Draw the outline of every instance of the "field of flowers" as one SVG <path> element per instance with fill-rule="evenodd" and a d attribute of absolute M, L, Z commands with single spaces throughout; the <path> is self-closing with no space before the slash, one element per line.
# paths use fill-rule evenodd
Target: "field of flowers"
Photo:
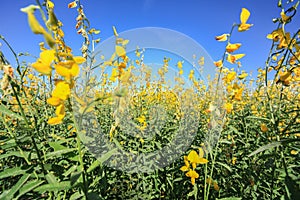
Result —
<path fill-rule="evenodd" d="M 242 65 L 244 54 L 236 53 L 241 48 L 241 43 L 230 43 L 236 34 L 242 34 L 252 28 L 249 9 L 241 8 L 239 23 L 229 27 L 229 32 L 214 38 L 224 47 L 224 54 L 214 62 L 215 77 L 207 77 L 207 83 L 200 79 L 194 69 L 186 70 L 185 62 L 178 60 L 175 66 L 171 66 L 170 58 L 166 57 L 162 60 L 162 66 L 155 71 L 143 63 L 145 50 L 136 48 L 133 59 L 125 49 L 130 40 L 122 38 L 114 27 L 114 51 L 109 58 L 94 53 L 95 44 L 101 43 L 97 35 L 101 32 L 90 25 L 82 5 L 76 0 L 65 6 L 71 9 L 77 9 L 76 30 L 84 39 L 80 55 L 73 55 L 72 48 L 64 38 L 63 19 L 58 19 L 55 14 L 55 5 L 51 0 L 46 0 L 41 3 L 37 0 L 36 4 L 20 9 L 28 19 L 28 24 L 33 33 L 42 36 L 44 40 L 40 45 L 40 55 L 34 63 L 20 62 L 20 56 L 1 34 L 0 42 L 8 47 L 15 56 L 18 65 L 13 68 L 0 50 L 1 90 L 0 88 L 0 199 L 92 199 L 220 199 L 227 200 L 250 199 L 300 199 L 300 29 L 294 33 L 290 33 L 286 25 L 294 21 L 300 0 L 286 5 L 278 1 L 278 9 L 283 11 L 274 21 L 274 28 L 267 37 L 272 44 L 264 67 L 257 69 L 257 76 L 252 82 Z M 166 80 L 171 69 L 176 69 L 172 87 Z M 207 60 L 201 57 L 196 65 L 201 68 Z M 152 153 L 158 150 L 163 153 Z M 227 66 L 236 65 L 232 69 Z M 190 83 L 188 88 L 186 82 Z"/>

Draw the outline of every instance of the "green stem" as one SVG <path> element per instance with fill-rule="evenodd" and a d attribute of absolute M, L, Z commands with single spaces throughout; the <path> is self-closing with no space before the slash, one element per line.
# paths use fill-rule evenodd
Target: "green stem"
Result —
<path fill-rule="evenodd" d="M 17 147 L 21 154 L 24 158 L 27 164 L 30 165 L 31 163 L 26 156 L 24 152 L 20 147 L 18 144 L 17 138 L 15 134 L 14 134 L 9 126 L 5 120 L 2 116 L 2 114 L 0 114 L 0 119 L 3 123 L 5 127 L 8 131 L 10 135 L 13 139 L 17 145 Z"/>
<path fill-rule="evenodd" d="M 16 60 L 17 64 L 17 71 L 21 77 L 21 82 L 23 78 L 23 77 L 22 73 L 21 73 L 19 60 L 17 54 L 13 49 L 6 39 L 1 35 L 0 34 L 0 39 L 2 39 L 2 40 L 8 47 L 13 54 Z"/>

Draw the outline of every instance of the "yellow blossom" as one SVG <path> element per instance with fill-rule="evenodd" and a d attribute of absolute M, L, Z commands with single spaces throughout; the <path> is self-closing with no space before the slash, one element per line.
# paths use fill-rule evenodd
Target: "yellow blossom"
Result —
<path fill-rule="evenodd" d="M 52 97 L 56 97 L 61 99 L 62 100 L 66 100 L 69 96 L 71 92 L 70 87 L 71 86 L 67 83 L 63 81 L 59 81 L 56 85 L 56 86 L 52 93 Z"/>
<path fill-rule="evenodd" d="M 231 71 L 224 77 L 224 81 L 227 83 L 229 83 L 233 81 L 236 77 L 236 72 L 235 71 Z"/>
<path fill-rule="evenodd" d="M 260 126 L 261 131 L 265 133 L 266 132 L 268 131 L 268 128 L 266 124 L 264 123 L 263 122 Z"/>
<path fill-rule="evenodd" d="M 56 97 L 51 97 L 47 99 L 47 102 L 49 105 L 56 106 L 60 105 L 62 102 L 60 98 Z"/>
<path fill-rule="evenodd" d="M 220 60 L 215 62 L 214 61 L 214 65 L 219 68 L 223 66 L 223 64 L 222 60 Z"/>
<path fill-rule="evenodd" d="M 231 53 L 235 51 L 240 48 L 241 44 L 242 43 L 235 43 L 233 44 L 229 43 L 226 47 L 226 51 L 229 53 Z"/>
<path fill-rule="evenodd" d="M 218 41 L 226 41 L 228 39 L 228 35 L 230 34 L 223 34 L 219 36 L 217 36 L 214 38 Z"/>
<path fill-rule="evenodd" d="M 232 64 L 237 63 L 235 62 L 245 56 L 245 54 L 239 54 L 231 55 L 233 54 L 228 54 L 227 57 L 227 61 Z"/>
<path fill-rule="evenodd" d="M 237 77 L 241 80 L 242 80 L 248 76 L 248 74 L 244 72 Z"/>
<path fill-rule="evenodd" d="M 238 28 L 238 31 L 242 32 L 243 31 L 249 30 L 250 27 L 254 25 L 252 24 L 247 24 L 247 22 L 250 16 L 250 12 L 245 8 L 242 8 L 242 11 L 240 15 L 240 20 L 241 22 Z"/>
<path fill-rule="evenodd" d="M 195 169 L 197 164 L 205 164 L 209 161 L 208 160 L 202 157 L 199 157 L 199 156 L 195 150 L 193 150 L 188 154 L 187 159 L 192 165 L 192 168 Z"/>
<path fill-rule="evenodd" d="M 191 178 L 191 182 L 193 186 L 195 183 L 195 179 L 198 178 L 199 178 L 199 174 L 195 171 L 191 169 L 186 173 L 186 176 Z"/>
<path fill-rule="evenodd" d="M 78 64 L 85 62 L 85 58 L 79 56 L 77 57 L 72 57 L 72 59 L 65 61 L 59 62 L 59 63 L 55 65 L 56 72 L 60 75 L 64 77 L 68 80 L 71 80 L 71 78 L 78 76 L 79 72 L 80 72 L 80 68 L 79 68 Z"/>
<path fill-rule="evenodd" d="M 226 103 L 224 106 L 225 109 L 227 113 L 231 113 L 231 112 L 233 109 L 233 104 L 231 103 Z"/>
<path fill-rule="evenodd" d="M 45 50 L 40 53 L 40 57 L 36 62 L 32 64 L 32 67 L 40 73 L 47 75 L 51 75 L 52 70 L 51 65 L 52 63 L 55 59 L 55 51 L 53 50 Z"/>

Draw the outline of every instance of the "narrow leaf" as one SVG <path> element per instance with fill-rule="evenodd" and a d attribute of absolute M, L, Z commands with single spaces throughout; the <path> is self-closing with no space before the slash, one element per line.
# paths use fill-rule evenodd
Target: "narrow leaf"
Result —
<path fill-rule="evenodd" d="M 0 104 L 0 112 L 13 118 L 16 118 L 20 120 L 23 120 L 23 117 L 22 116 L 18 114 L 13 112 L 7 108 L 7 107 L 2 104 Z"/>
<path fill-rule="evenodd" d="M 272 142 L 272 143 L 262 146 L 247 156 L 250 157 L 266 150 L 268 150 L 272 148 L 277 147 L 281 145 L 281 142 Z"/>
<path fill-rule="evenodd" d="M 24 174 L 14 186 L 10 189 L 8 193 L 7 192 L 4 199 L 12 199 L 14 196 L 17 191 L 18 193 L 18 191 L 25 183 L 27 181 L 31 174 Z"/>

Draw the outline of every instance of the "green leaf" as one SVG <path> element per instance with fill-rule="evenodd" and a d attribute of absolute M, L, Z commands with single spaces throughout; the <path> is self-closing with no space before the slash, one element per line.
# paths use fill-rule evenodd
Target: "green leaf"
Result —
<path fill-rule="evenodd" d="M 51 173 L 48 173 L 45 177 L 48 183 L 50 184 L 54 184 L 58 183 L 58 182 L 55 176 L 50 172 Z"/>
<path fill-rule="evenodd" d="M 260 147 L 256 150 L 252 152 L 252 153 L 247 156 L 250 157 L 266 150 L 273 149 L 271 148 L 277 147 L 281 145 L 281 142 L 274 142 L 270 143 L 266 145 Z"/>
<path fill-rule="evenodd" d="M 13 118 L 16 118 L 20 120 L 23 120 L 23 117 L 22 116 L 18 114 L 13 112 L 7 108 L 7 107 L 2 104 L 0 104 L 0 112 Z"/>
<path fill-rule="evenodd" d="M 66 172 L 63 173 L 63 174 L 65 177 L 69 175 L 76 170 L 78 166 L 76 165 L 71 166 Z"/>
<path fill-rule="evenodd" d="M 56 151 L 66 149 L 68 149 L 68 147 L 61 145 L 60 142 L 49 142 L 49 146 L 53 148 L 55 152 Z"/>
<path fill-rule="evenodd" d="M 104 154 L 99 158 L 96 159 L 101 163 L 104 163 L 106 161 L 112 156 L 120 149 L 117 148 L 115 148 L 111 150 Z"/>
<path fill-rule="evenodd" d="M 89 173 L 99 166 L 100 164 L 101 166 L 101 162 L 99 160 L 95 160 L 87 170 L 87 173 Z"/>
<path fill-rule="evenodd" d="M 71 187 L 71 182 L 69 181 L 64 181 L 62 182 L 61 182 L 53 184 L 46 184 L 38 187 L 33 190 L 40 193 L 50 192 L 61 191 L 70 189 L 72 186 Z"/>
<path fill-rule="evenodd" d="M 100 196 L 97 194 L 93 192 L 91 192 L 87 194 L 87 200 L 101 200 Z"/>
<path fill-rule="evenodd" d="M 4 195 L 5 196 L 0 198 L 3 199 L 12 199 L 14 196 L 17 191 L 18 193 L 18 191 L 25 183 L 31 175 L 32 174 L 24 174 L 19 180 L 9 191 L 9 192 Z"/>
<path fill-rule="evenodd" d="M 0 155 L 0 159 L 8 158 L 9 157 L 14 156 L 24 158 L 26 157 L 27 159 L 29 154 L 28 152 L 22 152 L 26 155 L 22 155 L 21 152 L 17 151 L 14 151 Z"/>
<path fill-rule="evenodd" d="M 1 172 L 0 173 L 0 179 L 7 178 L 7 177 L 16 176 L 22 174 L 23 174 L 27 171 L 21 168 L 23 167 L 16 167 L 14 168 L 8 168 Z"/>
<path fill-rule="evenodd" d="M 16 199 L 20 199 L 21 196 L 31 191 L 35 188 L 37 187 L 45 181 L 39 180 L 32 180 L 34 181 L 30 181 L 28 182 L 20 188 L 18 196 L 17 195 Z"/>
<path fill-rule="evenodd" d="M 83 199 L 80 197 L 83 197 L 83 193 L 77 192 L 75 193 L 70 196 L 70 200 L 72 200 Z"/>
<path fill-rule="evenodd" d="M 72 174 L 70 179 L 71 183 L 71 185 L 74 185 L 79 179 L 82 173 L 83 172 L 76 172 Z"/>
<path fill-rule="evenodd" d="M 216 164 L 217 164 L 224 167 L 225 168 L 229 171 L 232 172 L 232 171 L 231 167 L 226 164 L 220 162 L 216 162 Z"/>
<path fill-rule="evenodd" d="M 219 200 L 240 200 L 243 198 L 237 197 L 226 197 L 228 198 L 216 199 Z"/>
<path fill-rule="evenodd" d="M 60 155 L 72 152 L 78 149 L 76 148 L 66 148 L 68 149 L 64 149 L 51 152 L 45 155 L 46 157 L 46 159 L 48 159 L 52 158 L 56 156 L 60 156 Z"/>

